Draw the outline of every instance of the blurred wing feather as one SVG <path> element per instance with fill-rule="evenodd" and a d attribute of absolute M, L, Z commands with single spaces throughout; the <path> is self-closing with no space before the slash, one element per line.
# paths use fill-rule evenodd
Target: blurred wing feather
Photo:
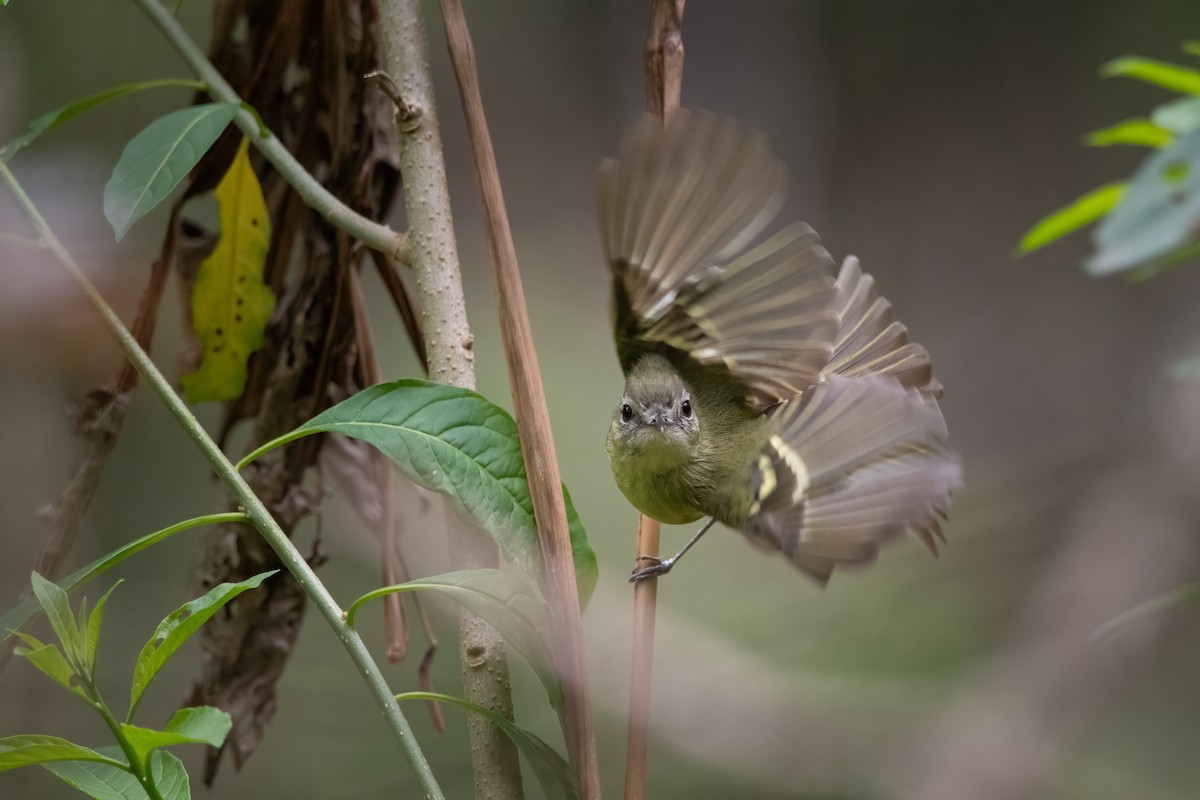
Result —
<path fill-rule="evenodd" d="M 779 423 L 778 432 L 764 447 L 750 477 L 751 487 L 770 487 L 770 493 L 756 497 L 743 529 L 755 543 L 779 550 L 796 565 L 823 583 L 837 566 L 865 565 L 875 559 L 881 546 L 908 530 L 934 551 L 951 494 L 962 480 L 959 462 L 944 448 L 946 429 L 937 401 L 884 376 L 847 377 L 833 374 L 825 382 L 773 412 Z"/>
<path fill-rule="evenodd" d="M 676 112 L 664 128 L 655 118 L 645 117 L 616 158 L 602 162 L 599 179 L 601 226 L 613 278 L 619 356 L 626 371 L 645 352 L 663 352 L 663 346 L 679 351 L 701 366 L 725 370 L 745 386 L 747 402 L 765 408 L 793 397 L 817 381 L 830 355 L 837 327 L 831 259 L 810 227 L 794 224 L 739 257 L 775 216 L 783 202 L 785 169 L 768 151 L 764 138 L 727 119 L 696 112 Z"/>
<path fill-rule="evenodd" d="M 863 272 L 856 257 L 845 258 L 837 279 L 837 296 L 835 302 L 840 321 L 832 356 L 824 370 L 824 375 L 839 374 L 852 377 L 874 374 L 894 376 L 904 384 L 936 397 L 941 395 L 942 386 L 933 376 L 929 355 L 921 345 L 909 341 L 906 327 L 893 319 L 891 304 L 876 292 L 874 278 Z"/>

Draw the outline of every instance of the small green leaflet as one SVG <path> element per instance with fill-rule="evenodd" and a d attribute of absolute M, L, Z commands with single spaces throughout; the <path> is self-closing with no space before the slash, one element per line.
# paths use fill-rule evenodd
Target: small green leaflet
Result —
<path fill-rule="evenodd" d="M 206 92 L 208 86 L 203 82 L 191 79 L 168 78 L 125 84 L 85 97 L 35 118 L 23 134 L 0 148 L 0 161 L 8 162 L 22 149 L 29 145 L 43 134 L 82 114 L 116 99 L 144 90 L 162 87 L 184 87 Z"/>
<path fill-rule="evenodd" d="M 1135 79 L 1170 90 L 1191 94 L 1200 94 L 1200 71 L 1152 59 L 1137 57 L 1123 57 L 1110 62 L 1101 67 L 1101 74 L 1106 77 L 1121 76 Z"/>
<path fill-rule="evenodd" d="M 104 212 L 119 242 L 134 223 L 168 197 L 211 147 L 240 109 L 234 104 L 212 103 L 194 106 L 176 111 L 157 119 L 135 136 L 126 146 L 104 191 Z"/>
<path fill-rule="evenodd" d="M 1104 147 L 1115 145 L 1126 145 L 1160 147 L 1170 144 L 1174 138 L 1170 131 L 1146 119 L 1139 118 L 1126 120 L 1104 129 L 1095 131 L 1086 135 L 1085 141 L 1089 146 Z"/>
<path fill-rule="evenodd" d="M 1022 239 L 1019 249 L 1020 253 L 1027 253 L 1047 245 L 1095 221 L 1111 211 L 1120 202 L 1128 187 L 1123 181 L 1106 185 L 1084 195 L 1069 205 L 1052 213 L 1038 222 Z"/>
<path fill-rule="evenodd" d="M 58 737 L 41 735 L 20 735 L 0 738 L 0 772 L 21 767 L 53 761 L 97 761 L 124 768 L 123 763 L 104 755 L 99 752 Z"/>
<path fill-rule="evenodd" d="M 463 516 L 491 534 L 508 560 L 520 566 L 537 579 L 542 574 L 538 533 L 516 425 L 507 412 L 471 390 L 414 379 L 372 386 L 325 411 L 298 428 L 251 453 L 238 464 L 239 470 L 263 453 L 297 439 L 320 432 L 336 433 L 360 439 L 383 451 L 411 481 L 449 497 Z M 574 506 L 565 498 L 581 606 L 589 599 L 597 578 L 596 560 Z"/>
<path fill-rule="evenodd" d="M 250 161 L 247 140 L 243 138 L 236 155 L 215 191 L 222 232 L 214 250 L 201 264 L 192 291 L 191 303 L 194 328 L 204 346 L 202 362 L 196 371 L 182 377 L 182 384 L 189 402 L 234 400 L 242 394 L 247 377 L 247 362 L 251 354 L 262 347 L 264 330 L 275 308 L 275 295 L 262 279 L 270 242 L 271 225 L 262 190 Z"/>
<path fill-rule="evenodd" d="M 247 516 L 240 512 L 208 515 L 183 521 L 135 540 L 111 552 L 57 582 L 64 590 L 68 590 L 93 578 L 139 552 L 178 533 L 208 524 L 247 522 Z M 0 616 L 0 643 L 8 638 L 14 630 L 22 626 L 43 609 L 36 597 L 30 597 Z"/>
<path fill-rule="evenodd" d="M 203 706 L 179 709 L 162 731 L 144 728 L 124 723 L 120 725 L 123 735 L 136 751 L 139 759 L 144 760 L 155 749 L 177 744 L 192 743 L 207 744 L 214 747 L 220 747 L 232 726 L 231 715 L 214 707 Z"/>
<path fill-rule="evenodd" d="M 279 570 L 273 570 L 259 574 L 240 582 L 219 584 L 204 595 L 183 605 L 162 621 L 151 638 L 142 649 L 135 664 L 127 722 L 131 720 L 144 692 L 163 665 L 207 620 L 229 601 L 246 590 L 258 587 L 265 580 Z"/>

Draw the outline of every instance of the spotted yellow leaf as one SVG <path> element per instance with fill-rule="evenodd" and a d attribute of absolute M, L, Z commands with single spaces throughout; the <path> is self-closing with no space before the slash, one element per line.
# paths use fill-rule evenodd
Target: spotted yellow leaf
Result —
<path fill-rule="evenodd" d="M 246 383 L 248 357 L 262 346 L 263 332 L 275 308 L 275 296 L 263 280 L 264 266 L 270 242 L 270 223 L 262 191 L 249 159 L 247 140 L 243 139 L 236 156 L 215 191 L 221 228 L 220 238 L 213 252 L 200 266 L 192 292 L 193 327 L 203 343 L 203 359 L 197 371 L 183 377 L 183 387 L 190 402 L 231 400 L 240 396 Z"/>

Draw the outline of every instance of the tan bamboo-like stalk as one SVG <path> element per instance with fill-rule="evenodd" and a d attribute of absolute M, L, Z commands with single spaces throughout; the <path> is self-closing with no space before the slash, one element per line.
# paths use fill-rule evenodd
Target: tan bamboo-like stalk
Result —
<path fill-rule="evenodd" d="M 552 438 L 546 400 L 496 162 L 483 107 L 473 46 L 460 0 L 441 0 L 449 50 L 461 97 L 482 197 L 491 270 L 496 294 L 515 413 L 529 480 L 543 559 L 544 587 L 552 613 L 555 660 L 564 684 L 566 743 L 583 798 L 590 800 L 601 797 L 583 650 L 579 601 L 560 473 Z"/>
<path fill-rule="evenodd" d="M 648 731 L 653 669 L 653 655 L 657 594 L 657 577 L 634 583 L 633 633 L 624 795 L 627 800 L 642 800 L 645 795 L 645 780 L 648 763 Z M 679 108 L 684 55 L 681 31 L 685 0 L 652 0 L 651 25 L 644 53 L 647 105 L 649 111 L 665 119 Z M 660 522 L 640 514 L 637 535 L 637 556 L 658 557 L 660 550 Z M 642 566 L 641 561 L 635 561 L 635 568 Z"/>

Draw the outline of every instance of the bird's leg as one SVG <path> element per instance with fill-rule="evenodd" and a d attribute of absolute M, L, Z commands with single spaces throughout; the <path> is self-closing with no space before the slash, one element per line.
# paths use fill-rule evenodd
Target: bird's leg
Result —
<path fill-rule="evenodd" d="M 674 565 L 715 523 L 715 518 L 710 518 L 697 532 L 677 554 L 665 560 L 652 556 L 638 556 L 637 561 L 642 562 L 650 562 L 649 566 L 634 570 L 628 581 L 635 582 L 648 578 L 664 575 L 671 570 Z"/>

